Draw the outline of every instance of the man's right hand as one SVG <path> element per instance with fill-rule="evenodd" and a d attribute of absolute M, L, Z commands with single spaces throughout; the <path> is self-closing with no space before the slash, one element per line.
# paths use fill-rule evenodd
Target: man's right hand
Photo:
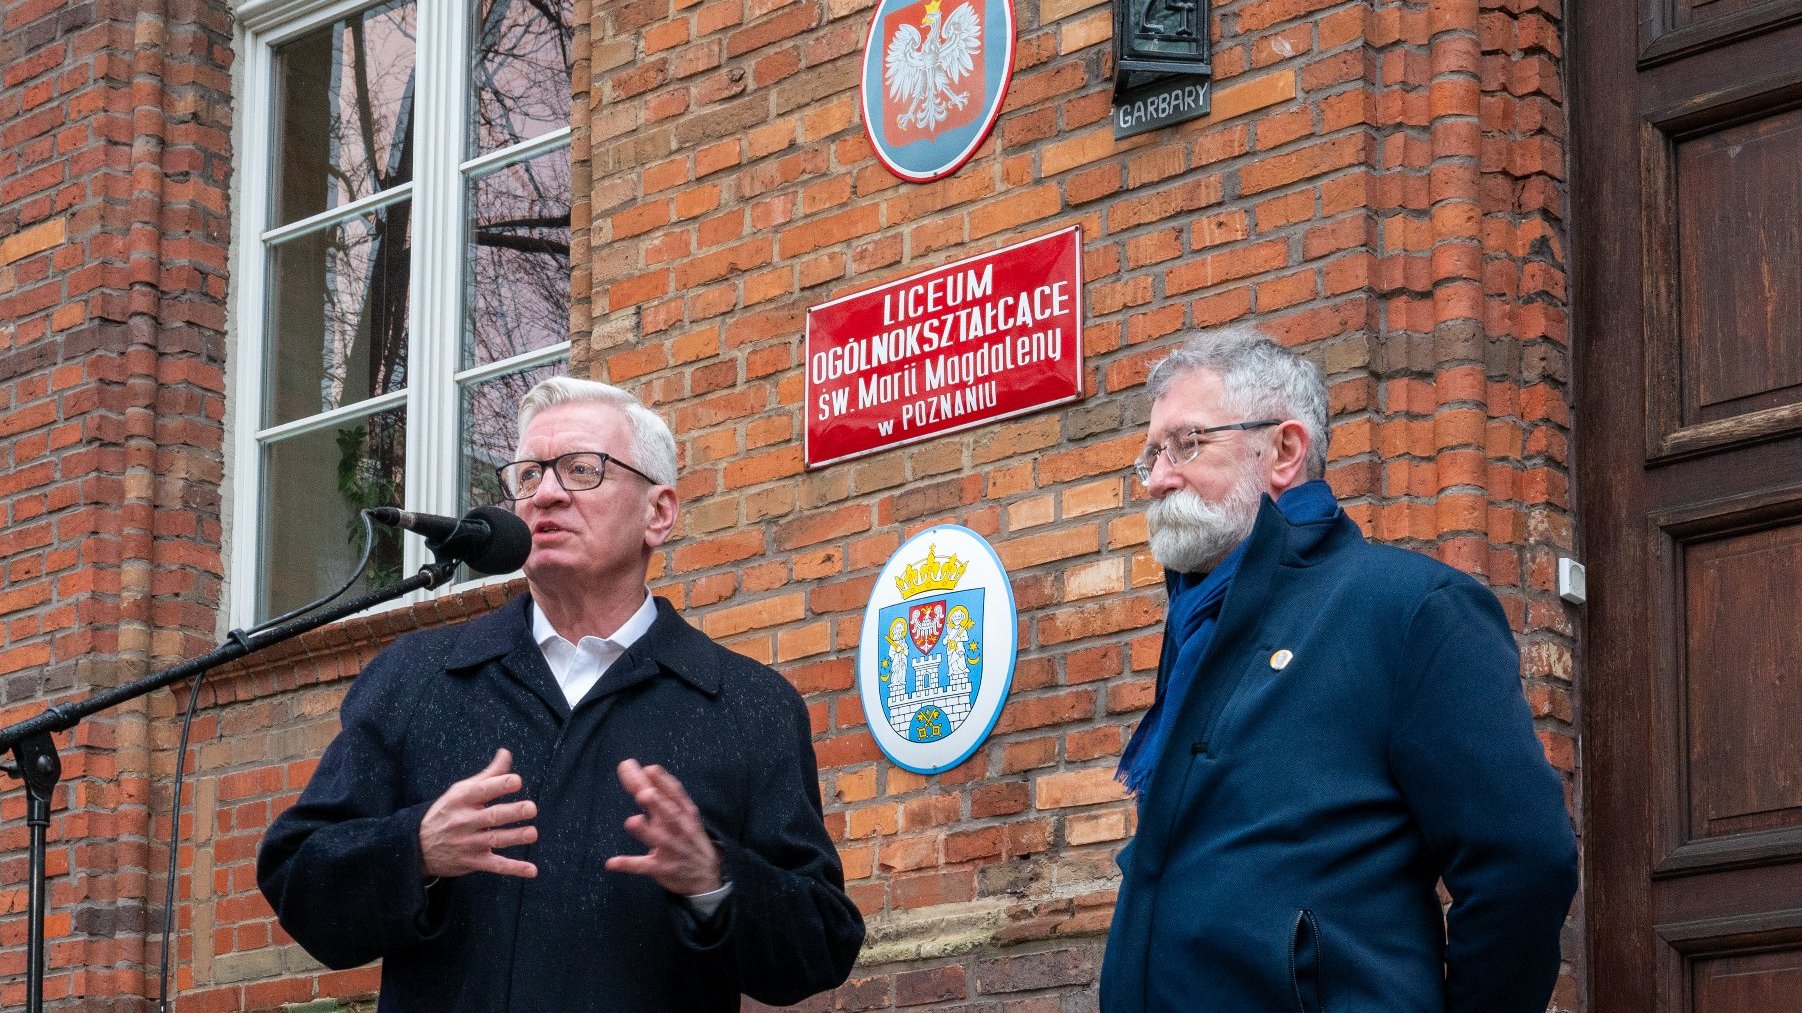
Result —
<path fill-rule="evenodd" d="M 431 805 L 423 817 L 419 831 L 423 873 L 430 878 L 455 877 L 478 871 L 527 878 L 536 877 L 536 865 L 496 854 L 495 850 L 531 843 L 537 839 L 537 829 L 526 822 L 536 817 L 536 805 L 530 800 L 496 804 L 495 799 L 522 791 L 522 779 L 511 772 L 511 754 L 503 747 L 483 771 L 455 783 Z"/>

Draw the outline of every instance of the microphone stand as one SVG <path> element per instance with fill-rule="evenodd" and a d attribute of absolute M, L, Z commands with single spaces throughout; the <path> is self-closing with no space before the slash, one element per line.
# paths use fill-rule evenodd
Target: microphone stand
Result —
<path fill-rule="evenodd" d="M 417 574 L 391 587 L 374 590 L 321 611 L 285 622 L 261 633 L 247 635 L 241 629 L 229 632 L 225 642 L 206 654 L 77 702 L 53 706 L 36 716 L 0 730 L 0 753 L 11 749 L 17 764 L 0 767 L 6 774 L 23 780 L 27 791 L 29 839 L 29 899 L 27 1013 L 42 1013 L 45 966 L 45 921 L 46 835 L 50 820 L 52 794 L 61 776 L 61 762 L 50 734 L 72 728 L 89 715 L 181 681 L 378 604 L 398 598 L 417 590 L 430 590 L 448 581 L 463 560 L 453 555 L 423 566 Z"/>

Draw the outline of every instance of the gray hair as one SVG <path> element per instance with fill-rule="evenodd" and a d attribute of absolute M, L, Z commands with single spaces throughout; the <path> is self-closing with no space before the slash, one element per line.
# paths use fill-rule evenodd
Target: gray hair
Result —
<path fill-rule="evenodd" d="M 571 403 L 604 405 L 620 410 L 627 417 L 633 433 L 632 450 L 635 459 L 626 463 L 638 467 L 660 484 L 673 486 L 677 478 L 676 444 L 672 433 L 663 418 L 625 390 L 602 382 L 556 375 L 539 382 L 520 400 L 517 423 L 521 437 L 537 413 L 552 406 Z"/>
<path fill-rule="evenodd" d="M 1153 402 L 1165 396 L 1174 384 L 1196 370 L 1208 370 L 1221 378 L 1227 408 L 1241 417 L 1237 421 L 1273 418 L 1299 421 L 1311 437 L 1306 465 L 1307 478 L 1323 478 L 1326 470 L 1328 439 L 1327 391 L 1321 372 L 1313 363 L 1275 342 L 1250 324 L 1239 324 L 1215 330 L 1194 332 L 1152 369 L 1145 384 Z"/>

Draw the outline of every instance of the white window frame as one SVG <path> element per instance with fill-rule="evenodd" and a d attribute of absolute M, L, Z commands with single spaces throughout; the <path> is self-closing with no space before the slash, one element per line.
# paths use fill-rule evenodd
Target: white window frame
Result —
<path fill-rule="evenodd" d="M 404 405 L 406 414 L 405 509 L 441 514 L 458 513 L 460 446 L 446 446 L 446 434 L 460 439 L 459 395 L 465 384 L 569 357 L 570 340 L 466 370 L 459 369 L 466 318 L 464 301 L 465 181 L 492 167 L 519 162 L 571 143 L 567 126 L 498 151 L 466 159 L 470 22 L 474 0 L 417 0 L 413 178 L 408 182 L 286 225 L 271 229 L 269 181 L 273 153 L 276 46 L 381 0 L 249 0 L 236 6 L 242 66 L 236 216 L 234 386 L 231 402 L 234 536 L 228 570 L 228 618 L 233 629 L 255 624 L 262 548 L 263 446 L 275 438 L 327 427 L 345 417 Z M 406 389 L 275 426 L 261 426 L 271 241 L 329 220 L 343 220 L 406 197 L 413 199 Z M 430 559 L 420 538 L 404 536 L 402 573 L 413 574 Z M 445 590 L 457 591 L 502 577 L 458 584 Z M 394 604 L 422 600 L 417 593 Z M 435 157 L 448 150 L 460 157 Z"/>

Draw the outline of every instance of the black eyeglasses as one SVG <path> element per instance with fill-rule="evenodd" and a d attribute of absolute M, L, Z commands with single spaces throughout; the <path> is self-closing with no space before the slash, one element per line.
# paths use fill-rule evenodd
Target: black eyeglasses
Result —
<path fill-rule="evenodd" d="M 534 495 L 548 469 L 555 472 L 560 486 L 566 492 L 584 491 L 598 487 L 603 483 L 605 465 L 610 462 L 642 478 L 652 485 L 662 484 L 643 472 L 608 454 L 597 452 L 570 452 L 551 459 L 515 461 L 496 469 L 504 498 L 514 501 L 526 499 Z"/>
<path fill-rule="evenodd" d="M 1153 467 L 1160 452 L 1172 466 L 1179 466 L 1193 460 L 1209 441 L 1200 438 L 1218 432 L 1250 430 L 1272 426 L 1281 425 L 1283 420 L 1258 420 L 1194 429 L 1167 439 L 1160 444 L 1148 448 L 1133 464 L 1132 469 L 1141 483 L 1149 486 Z"/>

